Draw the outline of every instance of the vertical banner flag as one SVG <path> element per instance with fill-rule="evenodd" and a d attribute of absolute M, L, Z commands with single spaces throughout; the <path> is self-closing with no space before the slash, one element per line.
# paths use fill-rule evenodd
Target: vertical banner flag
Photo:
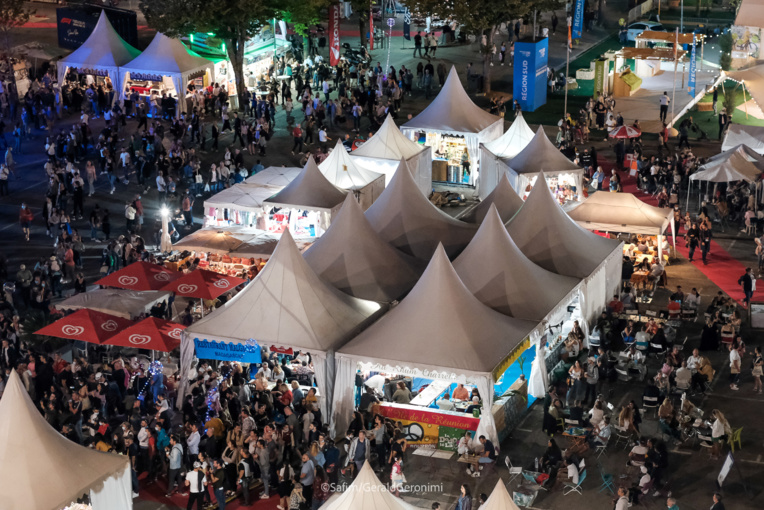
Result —
<path fill-rule="evenodd" d="M 340 7 L 338 3 L 333 3 L 329 8 L 329 28 L 330 64 L 332 66 L 337 66 L 340 61 Z"/>
<path fill-rule="evenodd" d="M 513 94 L 524 112 L 532 112 L 546 103 L 548 60 L 548 38 L 544 38 L 535 42 L 525 41 L 519 41 L 515 43 L 513 80 Z"/>
<path fill-rule="evenodd" d="M 688 92 L 691 97 L 694 97 L 696 93 L 696 50 L 695 38 L 693 36 L 693 41 L 691 50 L 690 65 L 688 85 Z"/>
<path fill-rule="evenodd" d="M 573 17 L 572 39 L 580 39 L 582 35 L 584 20 L 584 6 L 585 0 L 576 0 Z"/>
<path fill-rule="evenodd" d="M 407 6 L 405 9 L 404 16 L 403 32 L 403 36 L 406 40 L 410 41 L 411 37 L 410 34 L 411 14 L 410 10 Z"/>
<path fill-rule="evenodd" d="M 369 25 L 369 51 L 374 50 L 374 32 L 373 17 L 373 13 L 370 5 L 369 18 L 370 16 Z"/>

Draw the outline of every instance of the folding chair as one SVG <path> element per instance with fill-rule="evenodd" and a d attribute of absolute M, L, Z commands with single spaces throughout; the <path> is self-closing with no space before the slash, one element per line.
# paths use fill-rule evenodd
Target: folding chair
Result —
<path fill-rule="evenodd" d="M 682 311 L 682 319 L 685 320 L 692 320 L 696 321 L 697 319 L 697 310 L 693 309 L 685 309 L 683 310 Z"/>
<path fill-rule="evenodd" d="M 524 471 L 523 470 L 522 475 L 525 481 L 521 484 L 533 490 L 542 490 L 549 491 L 542 485 L 537 483 L 533 475 L 529 474 Z"/>
<path fill-rule="evenodd" d="M 509 472 L 510 478 L 507 485 L 511 484 L 514 479 L 518 477 L 522 474 L 522 467 L 514 467 L 511 461 L 509 456 L 505 456 L 505 463 L 507 467 Z"/>
<path fill-rule="evenodd" d="M 614 426 L 612 427 L 616 434 L 616 441 L 613 447 L 617 447 L 619 443 L 623 440 L 624 444 L 624 450 L 628 448 L 631 438 L 631 434 L 624 430 Z"/>
<path fill-rule="evenodd" d="M 617 376 L 618 380 L 624 382 L 630 382 L 632 378 L 630 374 L 629 374 L 627 370 L 617 367 L 616 366 L 615 370 L 618 375 Z"/>
<path fill-rule="evenodd" d="M 657 410 L 659 406 L 659 401 L 658 397 L 643 397 L 642 400 L 643 409 L 648 409 L 652 408 L 654 411 L 656 418 L 657 416 Z"/>
<path fill-rule="evenodd" d="M 569 482 L 565 482 L 563 494 L 564 496 L 574 492 L 582 496 L 582 484 L 586 478 L 586 468 L 579 474 L 579 483 L 575 484 Z"/>
<path fill-rule="evenodd" d="M 613 496 L 615 493 L 615 487 L 614 478 L 612 474 L 605 473 L 602 468 L 602 467 L 599 463 L 598 466 L 602 482 L 602 484 L 598 492 L 600 493 L 605 490 L 609 490 Z"/>
<path fill-rule="evenodd" d="M 735 444 L 738 444 L 738 449 L 742 449 L 741 434 L 743 429 L 742 427 L 737 429 L 733 430 L 732 434 L 729 436 L 727 441 L 730 447 L 732 454 L 735 450 Z"/>
<path fill-rule="evenodd" d="M 610 439 L 611 435 L 610 437 L 609 435 L 607 441 L 603 444 L 597 444 L 595 448 L 595 450 L 598 459 L 606 452 Z"/>

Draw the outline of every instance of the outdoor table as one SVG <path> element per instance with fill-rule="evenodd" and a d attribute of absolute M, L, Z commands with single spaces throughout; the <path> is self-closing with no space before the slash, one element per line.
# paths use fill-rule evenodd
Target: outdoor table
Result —
<path fill-rule="evenodd" d="M 635 286 L 640 286 L 640 284 L 643 288 L 646 284 L 648 278 L 649 272 L 645 271 L 639 271 L 633 273 L 629 281 Z"/>
<path fill-rule="evenodd" d="M 479 460 L 480 456 L 472 453 L 467 454 L 463 454 L 458 457 L 457 462 L 471 464 L 477 469 L 479 464 Z"/>
<path fill-rule="evenodd" d="M 571 427 L 563 431 L 562 435 L 567 438 L 568 438 L 571 443 L 571 447 L 575 447 L 580 446 L 585 442 L 587 429 L 579 427 Z"/>

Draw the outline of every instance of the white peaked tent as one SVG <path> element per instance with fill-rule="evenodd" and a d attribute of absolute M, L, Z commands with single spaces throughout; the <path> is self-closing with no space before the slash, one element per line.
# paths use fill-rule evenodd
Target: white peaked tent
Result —
<path fill-rule="evenodd" d="M 3 487 L 0 491 L 0 509 L 58 510 L 72 503 L 85 494 L 89 494 L 93 510 L 129 510 L 133 508 L 132 499 L 131 476 L 127 457 L 95 451 L 72 442 L 49 425 L 32 402 L 17 372 L 12 370 L 0 403 L 0 475 Z"/>
<path fill-rule="evenodd" d="M 401 127 L 401 131 L 407 136 L 412 139 L 421 132 L 461 136 L 465 138 L 472 168 L 473 182 L 479 168 L 480 158 L 479 145 L 499 138 L 504 133 L 504 120 L 500 117 L 491 114 L 474 104 L 462 86 L 456 68 L 452 66 L 446 81 L 435 99 L 418 115 Z"/>
<path fill-rule="evenodd" d="M 475 207 L 460 219 L 467 222 L 480 224 L 487 215 L 490 209 L 495 206 L 503 223 L 508 222 L 520 209 L 524 203 L 518 194 L 513 190 L 505 173 L 500 176 L 498 185 Z"/>
<path fill-rule="evenodd" d="M 82 73 L 108 76 L 115 90 L 120 86 L 121 82 L 119 78 L 119 68 L 132 60 L 141 52 L 123 40 L 113 27 L 106 15 L 102 10 L 99 19 L 90 36 L 79 48 L 69 55 L 59 60 L 57 67 L 58 71 L 58 85 L 63 85 L 66 74 L 70 68 L 77 68 Z"/>
<path fill-rule="evenodd" d="M 750 183 L 758 183 L 764 169 L 764 156 L 762 156 L 746 145 L 741 144 L 725 152 L 716 155 L 708 159 L 706 163 L 700 167 L 698 171 L 690 175 L 690 185 L 687 196 L 687 202 L 689 208 L 689 198 L 692 191 L 692 181 L 704 181 L 717 183 L 724 182 L 744 181 Z M 761 194 L 761 186 L 758 184 L 756 194 Z M 758 205 L 758 199 L 754 202 Z"/>
<path fill-rule="evenodd" d="M 367 460 L 351 485 L 340 492 L 333 495 L 321 506 L 319 510 L 419 510 L 418 508 L 393 495 L 387 487 L 377 477 Z"/>
<path fill-rule="evenodd" d="M 328 228 L 334 215 L 339 209 L 347 193 L 333 185 L 319 170 L 312 156 L 310 156 L 304 168 L 287 186 L 264 202 L 264 206 L 279 207 L 293 209 L 316 211 L 320 216 L 320 228 L 324 231 Z"/>
<path fill-rule="evenodd" d="M 556 201 L 547 186 L 535 186 L 523 206 L 507 225 L 508 232 L 518 247 L 530 260 L 544 268 L 555 273 L 582 279 L 584 283 L 579 286 L 579 305 L 584 319 L 583 328 L 587 328 L 587 321 L 592 320 L 605 305 L 607 300 L 619 287 L 621 280 L 622 252 L 622 243 L 599 236 L 581 227 L 567 215 Z M 539 178 L 546 179 L 542 172 Z"/>
<path fill-rule="evenodd" d="M 739 145 L 745 145 L 760 155 L 764 155 L 764 126 L 750 126 L 738 124 L 731 124 L 728 128 L 721 147 L 722 153 L 735 148 Z"/>
<path fill-rule="evenodd" d="M 414 372 L 432 379 L 445 379 L 476 384 L 483 401 L 480 424 L 477 431 L 490 438 L 494 445 L 499 445 L 498 436 L 492 413 L 494 379 L 493 372 L 538 326 L 537 322 L 515 319 L 499 313 L 483 305 L 464 285 L 451 265 L 444 249 L 439 245 L 421 278 L 405 298 L 375 323 L 337 351 L 337 375 L 334 398 L 335 432 L 344 431 L 354 407 L 354 379 L 358 362 L 368 362 L 379 365 L 381 371 L 394 373 L 404 366 L 408 373 Z"/>
<path fill-rule="evenodd" d="M 501 477 L 497 482 L 496 486 L 484 504 L 480 508 L 480 510 L 521 510 L 514 502 L 511 496 L 507 490 Z"/>
<path fill-rule="evenodd" d="M 268 262 L 256 278 L 226 304 L 184 330 L 181 346 L 181 373 L 186 374 L 194 355 L 194 339 L 242 344 L 252 337 L 262 345 L 282 346 L 310 352 L 313 357 L 317 384 L 321 396 L 321 409 L 325 416 L 330 416 L 334 361 L 334 351 L 355 335 L 365 322 L 382 308 L 379 304 L 354 298 L 343 293 L 324 282 L 308 265 L 297 248 L 291 234 L 286 230 Z M 188 382 L 185 375 L 181 391 L 185 392 Z M 180 394 L 177 402 L 183 402 Z"/>
<path fill-rule="evenodd" d="M 649 205 L 630 193 L 615 193 L 599 192 L 593 194 L 584 201 L 576 203 L 568 211 L 568 215 L 583 228 L 608 232 L 656 235 L 659 239 L 671 227 L 674 247 L 676 242 L 676 237 L 673 210 L 669 208 L 660 208 Z M 662 255 L 662 243 L 658 242 L 659 260 L 663 260 Z"/>
<path fill-rule="evenodd" d="M 244 183 L 249 184 L 258 184 L 272 186 L 284 187 L 291 183 L 294 178 L 301 173 L 303 169 L 299 167 L 269 167 L 245 179 Z"/>
<path fill-rule="evenodd" d="M 499 312 L 512 317 L 540 321 L 545 320 L 553 324 L 557 322 L 556 318 L 564 314 L 567 305 L 574 297 L 581 280 L 551 272 L 535 264 L 523 254 L 510 237 L 500 218 L 496 206 L 492 206 L 472 241 L 452 264 L 464 284 L 481 302 Z"/>
<path fill-rule="evenodd" d="M 176 112 L 178 116 L 187 109 L 185 100 L 188 82 L 195 77 L 201 75 L 206 76 L 206 83 L 211 83 L 214 63 L 202 57 L 186 47 L 180 40 L 171 38 L 158 32 L 150 44 L 140 55 L 120 69 L 122 84 L 121 92 L 124 98 L 126 87 L 130 80 L 139 80 L 162 81 L 170 91 L 175 90 L 174 96 L 177 100 L 177 107 Z"/>
<path fill-rule="evenodd" d="M 312 269 L 326 281 L 345 293 L 358 298 L 381 302 L 389 302 L 398 299 L 411 289 L 419 277 L 416 261 L 400 252 L 381 239 L 372 228 L 353 196 L 348 196 L 328 231 L 315 242 L 304 254 L 305 259 Z"/>
<path fill-rule="evenodd" d="M 382 239 L 401 251 L 418 259 L 426 261 L 430 259 L 439 243 L 443 244 L 449 256 L 455 256 L 468 244 L 477 229 L 476 226 L 454 219 L 437 208 L 417 190 L 412 176 L 405 161 L 401 159 L 400 166 L 388 186 L 376 202 L 366 212 L 366 216 L 373 228 Z"/>
<path fill-rule="evenodd" d="M 500 181 L 501 175 L 508 171 L 510 161 L 526 147 L 534 137 L 534 133 L 520 114 L 505 133 L 497 139 L 480 145 L 481 157 L 480 169 L 479 196 L 483 200 L 490 194 Z"/>
<path fill-rule="evenodd" d="M 578 194 L 582 192 L 584 170 L 566 157 L 557 149 L 544 132 L 543 126 L 540 126 L 535 135 L 522 151 L 511 160 L 508 170 L 509 178 L 513 188 L 522 196 L 528 185 L 533 183 L 543 170 L 546 178 L 555 177 L 560 177 L 566 174 L 572 175 Z"/>
<path fill-rule="evenodd" d="M 432 152 L 430 147 L 421 145 L 407 138 L 395 124 L 392 116 L 388 114 L 380 129 L 367 141 L 351 153 L 351 157 L 361 166 L 375 172 L 385 173 L 387 185 L 400 164 L 401 158 L 406 160 L 419 189 L 428 198 L 432 191 Z"/>
<path fill-rule="evenodd" d="M 357 164 L 355 160 L 351 159 L 341 141 L 338 140 L 334 150 L 330 152 L 328 156 L 318 167 L 321 172 L 329 182 L 338 188 L 350 191 L 355 195 L 363 210 L 367 210 L 385 189 L 385 176 L 381 173 L 369 170 Z"/>

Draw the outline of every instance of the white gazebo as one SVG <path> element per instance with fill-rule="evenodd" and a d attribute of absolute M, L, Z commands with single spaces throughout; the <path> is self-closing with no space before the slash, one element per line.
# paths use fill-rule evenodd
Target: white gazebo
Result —
<path fill-rule="evenodd" d="M 63 86 L 66 75 L 71 68 L 76 68 L 79 74 L 86 74 L 96 76 L 105 76 L 109 78 L 116 93 L 114 97 L 119 97 L 119 86 L 121 85 L 119 68 L 136 58 L 141 52 L 126 42 L 116 31 L 106 16 L 105 11 L 101 11 L 97 24 L 88 38 L 79 48 L 69 55 L 59 60 L 57 66 L 59 86 Z"/>
<path fill-rule="evenodd" d="M 764 156 L 762 156 L 746 145 L 739 145 L 729 150 L 716 155 L 708 159 L 705 164 L 699 167 L 698 171 L 690 175 L 690 182 L 687 197 L 687 207 L 689 207 L 689 198 L 692 191 L 692 185 L 694 181 L 718 182 L 729 182 L 744 181 L 750 183 L 757 183 L 756 196 L 761 194 L 760 176 L 764 170 Z M 757 205 L 759 196 L 753 203 Z"/>
<path fill-rule="evenodd" d="M 213 78 L 213 62 L 204 58 L 187 48 L 180 40 L 171 38 L 158 32 L 147 48 L 135 59 L 120 68 L 122 86 L 120 91 L 124 100 L 126 87 L 133 81 L 161 83 L 161 87 L 176 98 L 177 102 L 176 112 L 177 116 L 186 111 L 186 95 L 188 83 L 193 79 L 200 76 L 204 78 L 205 83 L 211 83 Z"/>
<path fill-rule="evenodd" d="M 358 165 L 356 160 L 351 159 L 342 143 L 339 139 L 335 147 L 318 167 L 321 172 L 328 181 L 338 188 L 351 192 L 357 199 L 363 210 L 367 210 L 385 189 L 385 175 Z"/>
<path fill-rule="evenodd" d="M 498 184 L 502 175 L 507 173 L 510 161 L 526 147 L 534 137 L 534 133 L 520 114 L 505 133 L 497 139 L 480 145 L 481 156 L 480 163 L 480 176 L 478 188 L 478 196 L 482 201 L 491 193 Z"/>
<path fill-rule="evenodd" d="M 265 168 L 265 169 L 245 179 L 244 183 L 249 184 L 256 184 L 272 186 L 276 186 L 282 188 L 286 186 L 290 183 L 302 172 L 303 168 L 297 167 L 272 167 Z"/>
<path fill-rule="evenodd" d="M 385 173 L 387 186 L 398 167 L 401 159 L 406 160 L 418 187 L 427 198 L 432 193 L 432 152 L 430 147 L 421 145 L 407 138 L 396 125 L 391 115 L 388 114 L 380 129 L 368 140 L 351 153 L 351 157 L 361 166 L 375 172 Z"/>
<path fill-rule="evenodd" d="M 65 437 L 48 424 L 29 396 L 16 370 L 12 370 L 0 402 L 0 477 L 3 487 L 0 491 L 0 509 L 57 510 L 73 503 L 84 495 L 89 495 L 92 510 L 129 510 L 133 509 L 131 473 L 127 457 L 98 451 L 79 445 Z"/>

